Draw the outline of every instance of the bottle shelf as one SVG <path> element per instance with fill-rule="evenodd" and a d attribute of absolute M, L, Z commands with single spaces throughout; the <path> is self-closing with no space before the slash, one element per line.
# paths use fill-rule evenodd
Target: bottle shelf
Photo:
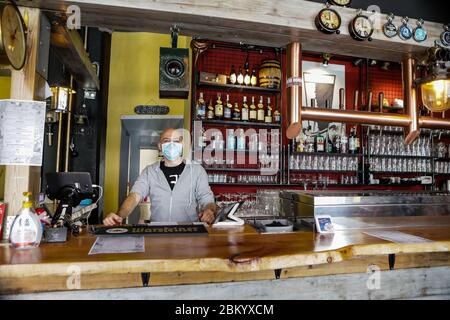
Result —
<path fill-rule="evenodd" d="M 268 186 L 282 186 L 281 184 L 277 183 L 248 183 L 236 182 L 232 183 L 232 182 L 225 183 L 221 183 L 209 182 L 209 185 L 212 186 L 247 186 L 251 187 Z"/>
<path fill-rule="evenodd" d="M 296 156 L 306 156 L 310 155 L 317 156 L 326 156 L 330 157 L 334 156 L 339 157 L 361 157 L 364 155 L 357 153 L 359 154 L 345 153 L 337 153 L 317 152 L 294 152 L 290 154 Z"/>
<path fill-rule="evenodd" d="M 362 171 L 360 170 L 311 170 L 293 169 L 289 169 L 291 173 L 292 172 L 309 173 L 354 173 L 352 174 L 362 173 Z"/>
<path fill-rule="evenodd" d="M 371 170 L 367 171 L 370 173 L 377 174 L 387 174 L 394 175 L 398 174 L 413 175 L 431 175 L 434 173 L 430 172 L 397 172 L 399 171 L 394 172 L 378 171 L 369 171 Z"/>
<path fill-rule="evenodd" d="M 245 149 L 246 150 L 241 150 L 233 149 L 235 150 L 227 149 L 221 149 L 223 150 L 217 149 L 209 149 L 211 150 L 215 150 L 215 152 L 220 152 L 220 150 L 223 154 L 232 153 L 240 153 L 257 154 L 262 153 L 262 151 Z M 193 150 L 194 154 L 196 152 L 202 152 L 206 149 L 205 148 L 201 149 L 198 148 Z M 272 153 L 267 150 L 266 149 L 266 154 L 270 155 Z M 279 152 L 275 152 L 272 154 L 278 155 L 281 153 Z"/>
<path fill-rule="evenodd" d="M 236 126 L 256 127 L 267 128 L 281 128 L 281 124 L 277 123 L 252 122 L 239 121 L 233 120 L 194 120 L 197 121 L 201 121 L 203 124 L 208 125 L 214 125 L 227 126 L 225 125 Z"/>
<path fill-rule="evenodd" d="M 275 172 L 278 174 L 280 171 L 280 169 L 274 170 L 269 169 L 271 168 L 229 168 L 209 167 L 205 167 L 204 169 L 207 171 L 219 171 L 238 172 L 247 172 L 251 173 L 258 172 L 258 173 L 262 171 L 265 172 Z"/>
<path fill-rule="evenodd" d="M 217 83 L 213 83 L 198 81 L 197 86 L 202 88 L 206 88 L 216 90 L 236 91 L 243 92 L 249 92 L 267 94 L 273 94 L 273 95 L 281 93 L 280 89 L 275 89 L 260 87 L 256 87 L 241 85 L 223 84 Z"/>
<path fill-rule="evenodd" d="M 433 157 L 427 156 L 421 156 L 403 155 L 371 155 L 368 157 L 373 158 L 402 158 L 411 159 L 427 159 L 429 160 Z"/>

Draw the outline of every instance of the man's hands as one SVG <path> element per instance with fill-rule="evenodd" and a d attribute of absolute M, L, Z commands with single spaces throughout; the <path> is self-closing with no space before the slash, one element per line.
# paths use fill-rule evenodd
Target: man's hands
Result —
<path fill-rule="evenodd" d="M 110 213 L 103 221 L 104 226 L 114 226 L 122 224 L 124 220 L 136 207 L 139 203 L 141 199 L 141 196 L 137 193 L 131 192 L 124 201 L 121 206 L 118 212 L 118 214 L 114 213 Z"/>
<path fill-rule="evenodd" d="M 210 209 L 206 209 L 199 213 L 199 218 L 201 222 L 205 222 L 209 224 L 211 224 L 214 222 L 215 216 L 214 211 Z"/>
<path fill-rule="evenodd" d="M 114 213 L 110 213 L 103 221 L 103 224 L 106 226 L 114 226 L 122 224 L 123 220 L 123 218 L 118 215 Z"/>

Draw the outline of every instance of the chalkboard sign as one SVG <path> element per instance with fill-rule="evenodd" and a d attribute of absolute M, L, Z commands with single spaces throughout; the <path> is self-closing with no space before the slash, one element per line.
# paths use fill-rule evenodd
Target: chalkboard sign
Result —
<path fill-rule="evenodd" d="M 127 225 L 111 227 L 99 226 L 92 226 L 92 233 L 96 235 L 143 235 L 147 236 L 154 235 L 207 235 L 208 231 L 203 224 L 189 224 L 183 225 Z"/>
<path fill-rule="evenodd" d="M 137 105 L 134 110 L 136 114 L 149 115 L 166 115 L 170 112 L 170 108 L 168 106 L 160 105 Z"/>

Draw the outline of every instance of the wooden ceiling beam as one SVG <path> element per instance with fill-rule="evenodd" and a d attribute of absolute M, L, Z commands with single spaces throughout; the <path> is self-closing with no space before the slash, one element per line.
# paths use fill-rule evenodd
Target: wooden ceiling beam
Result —
<path fill-rule="evenodd" d="M 85 89 L 100 89 L 100 82 L 95 69 L 84 47 L 84 44 L 77 30 L 69 30 L 66 26 L 65 19 L 59 14 L 47 13 L 52 28 L 51 35 L 51 43 L 62 62 L 68 69 L 76 81 Z"/>
<path fill-rule="evenodd" d="M 418 43 L 413 40 L 404 41 L 397 37 L 390 39 L 385 37 L 381 29 L 386 20 L 386 14 L 373 14 L 374 19 L 377 23 L 372 42 L 357 42 L 350 37 L 347 26 L 357 13 L 356 9 L 334 7 L 342 17 L 341 35 L 325 35 L 316 29 L 314 19 L 318 12 L 323 8 L 323 4 L 302 0 L 281 0 L 275 1 L 255 0 L 251 1 L 233 0 L 214 1 L 182 0 L 156 0 L 152 1 L 142 0 L 59 0 L 31 1 L 19 0 L 25 5 L 32 5 L 51 10 L 63 10 L 73 3 L 80 7 L 82 24 L 120 31 L 169 32 L 169 27 L 175 23 L 179 26 L 183 35 L 236 42 L 243 41 L 254 44 L 277 46 L 284 46 L 293 41 L 300 41 L 304 50 L 314 51 L 399 62 L 407 56 L 421 54 L 426 48 L 434 45 L 434 40 L 438 39 L 443 29 L 441 24 L 430 22 L 424 23 L 430 37 L 422 43 Z M 401 25 L 400 16 L 393 21 L 397 25 Z M 411 18 L 409 24 L 414 27 L 417 21 Z"/>

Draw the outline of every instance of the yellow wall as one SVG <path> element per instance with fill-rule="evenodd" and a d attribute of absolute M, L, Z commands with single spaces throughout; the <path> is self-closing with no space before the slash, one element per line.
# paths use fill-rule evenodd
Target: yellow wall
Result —
<path fill-rule="evenodd" d="M 119 171 L 121 128 L 120 116 L 125 115 L 133 115 L 135 106 L 141 104 L 162 104 L 170 107 L 170 115 L 186 115 L 184 124 L 189 123 L 190 100 L 174 99 L 159 99 L 159 55 L 160 47 L 170 47 L 170 35 L 147 33 L 125 33 L 115 32 L 112 36 L 109 87 L 107 125 L 106 155 L 105 164 L 105 179 L 104 192 L 105 196 L 104 207 L 104 215 L 117 210 L 119 194 Z M 178 48 L 189 48 L 190 38 L 179 36 L 178 41 Z"/>
<path fill-rule="evenodd" d="M 0 76 L 0 99 L 8 99 L 10 96 L 11 77 L 2 76 Z M 4 195 L 5 172 L 5 166 L 0 166 L 0 199 L 3 199 Z"/>
<path fill-rule="evenodd" d="M 10 90 L 11 82 L 11 78 L 6 76 L 0 76 L 0 99 L 8 99 L 10 96 Z"/>

